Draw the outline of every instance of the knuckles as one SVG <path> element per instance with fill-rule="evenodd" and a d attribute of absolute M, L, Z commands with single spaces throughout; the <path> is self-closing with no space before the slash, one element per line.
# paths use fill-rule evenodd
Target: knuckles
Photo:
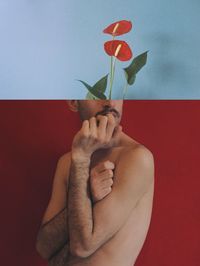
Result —
<path fill-rule="evenodd" d="M 104 190 L 105 196 L 109 194 L 112 190 L 112 188 L 110 187 L 108 187 Z"/>
<path fill-rule="evenodd" d="M 108 119 L 110 120 L 108 121 L 111 126 L 115 126 L 115 122 L 114 118 L 110 118 L 112 119 Z"/>
<path fill-rule="evenodd" d="M 96 134 L 90 134 L 90 136 L 89 136 L 92 141 L 97 142 L 98 140 L 98 138 Z"/>
<path fill-rule="evenodd" d="M 110 178 L 114 177 L 113 176 L 113 171 L 110 169 L 106 170 L 107 173 Z"/>
<path fill-rule="evenodd" d="M 108 145 L 110 141 L 110 137 L 106 136 L 106 134 L 98 134 L 98 128 L 92 132 L 89 129 L 91 125 L 98 122 L 102 122 L 106 125 L 108 123 L 112 126 L 116 125 L 115 124 L 115 121 L 113 117 L 114 116 L 103 116 L 101 115 L 96 118 L 97 117 L 92 117 L 88 120 L 84 120 L 83 124 L 86 125 L 81 129 L 80 133 L 80 137 L 86 139 L 93 142 L 93 143 L 98 144 L 104 146 L 104 145 Z M 89 128 L 85 126 L 88 124 Z"/>
<path fill-rule="evenodd" d="M 109 179 L 109 185 L 112 186 L 113 184 L 113 179 Z"/>
<path fill-rule="evenodd" d="M 103 196 L 98 193 L 94 192 L 93 197 L 95 200 L 96 201 L 101 199 L 102 197 Z"/>
<path fill-rule="evenodd" d="M 97 119 L 100 121 L 108 122 L 106 121 L 108 121 L 108 117 L 104 115 L 98 115 Z"/>
<path fill-rule="evenodd" d="M 105 169 L 106 170 L 111 170 L 111 171 L 113 170 L 109 168 L 114 164 L 112 163 L 108 160 L 106 161 L 103 162 L 103 166 Z"/>
<path fill-rule="evenodd" d="M 90 187 L 92 195 L 93 200 L 96 202 L 100 200 L 101 200 L 112 191 L 113 179 L 112 180 L 113 175 L 113 171 L 109 169 L 107 171 L 106 169 L 106 174 L 109 175 L 110 178 L 106 180 L 101 178 L 100 179 L 99 173 L 95 170 L 97 169 L 93 168 L 90 173 Z"/>
<path fill-rule="evenodd" d="M 107 141 L 104 137 L 100 136 L 99 135 L 98 140 L 99 144 L 106 145 L 107 143 Z"/>
<path fill-rule="evenodd" d="M 113 176 L 113 171 L 110 169 L 106 169 L 105 172 L 106 172 L 106 176 L 110 177 L 111 179 Z"/>
<path fill-rule="evenodd" d="M 84 138 L 88 138 L 89 136 L 89 134 L 87 132 L 83 131 L 82 132 L 82 137 Z"/>

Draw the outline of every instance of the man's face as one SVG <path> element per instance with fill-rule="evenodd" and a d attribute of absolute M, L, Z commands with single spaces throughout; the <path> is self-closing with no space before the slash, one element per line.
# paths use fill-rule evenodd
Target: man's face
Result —
<path fill-rule="evenodd" d="M 123 100 L 79 100 L 78 103 L 78 109 L 80 116 L 81 120 L 87 120 L 91 118 L 92 117 L 96 117 L 99 115 L 106 115 L 110 113 L 113 115 L 116 121 L 116 125 L 118 125 L 119 124 L 121 120 L 123 104 Z"/>

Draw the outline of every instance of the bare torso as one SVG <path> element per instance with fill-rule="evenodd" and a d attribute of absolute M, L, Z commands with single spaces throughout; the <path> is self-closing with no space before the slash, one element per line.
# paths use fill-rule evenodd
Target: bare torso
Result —
<path fill-rule="evenodd" d="M 145 194 L 139 201 L 136 206 L 132 211 L 128 219 L 122 228 L 106 243 L 94 253 L 90 257 L 79 259 L 72 257 L 70 259 L 66 266 L 108 266 L 132 266 L 135 262 L 138 255 L 142 247 L 146 237 L 150 223 L 152 208 L 154 185 L 153 182 Z M 118 163 L 118 159 L 120 154 L 122 150 L 130 145 L 134 147 L 140 145 L 124 134 L 124 142 L 121 147 L 113 148 L 110 153 L 102 156 L 101 154 L 93 158 L 92 162 L 92 166 L 94 166 L 98 163 L 102 161 L 109 160 L 116 164 Z M 115 179 L 113 179 L 114 182 L 113 187 L 115 184 Z"/>

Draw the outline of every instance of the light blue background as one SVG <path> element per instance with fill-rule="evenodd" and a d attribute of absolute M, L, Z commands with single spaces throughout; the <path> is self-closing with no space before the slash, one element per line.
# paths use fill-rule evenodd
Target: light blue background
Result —
<path fill-rule="evenodd" d="M 128 42 L 132 48 L 135 56 L 149 49 L 147 66 L 138 74 L 135 85 L 129 88 L 128 98 L 135 99 L 200 99 L 200 54 L 199 50 L 200 44 L 199 26 L 200 22 L 200 0 L 194 0 L 120 0 L 101 1 L 89 0 L 0 0 L 0 99 L 48 99 L 85 98 L 86 90 L 76 79 L 81 79 L 92 85 L 104 75 L 109 72 L 109 58 L 105 53 L 103 49 L 104 42 L 110 39 L 109 35 L 102 34 L 102 30 L 111 23 L 123 19 L 131 20 L 134 26 L 132 31 L 128 34 L 120 37 Z M 122 96 L 121 92 L 124 81 L 121 69 L 129 64 L 117 62 L 117 73 L 113 97 L 118 98 Z"/>

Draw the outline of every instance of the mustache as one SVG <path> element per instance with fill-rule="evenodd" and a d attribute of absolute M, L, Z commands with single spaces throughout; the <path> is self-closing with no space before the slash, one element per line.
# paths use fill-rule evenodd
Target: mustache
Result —
<path fill-rule="evenodd" d="M 106 115 L 110 113 L 114 113 L 119 119 L 120 115 L 119 113 L 116 109 L 112 108 L 105 108 L 107 109 L 103 109 L 103 110 L 96 113 L 95 117 L 99 115 Z"/>

